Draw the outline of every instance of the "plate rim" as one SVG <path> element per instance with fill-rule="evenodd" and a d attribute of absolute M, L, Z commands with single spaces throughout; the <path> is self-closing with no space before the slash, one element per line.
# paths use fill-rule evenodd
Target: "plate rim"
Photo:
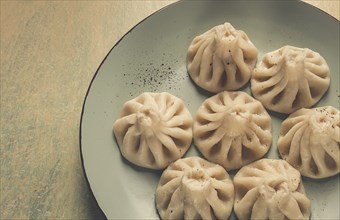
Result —
<path fill-rule="evenodd" d="M 116 46 L 118 46 L 121 41 L 137 27 L 146 20 L 155 14 L 160 12 L 169 7 L 170 7 L 175 4 L 178 4 L 183 1 L 176 1 L 160 8 L 141 20 L 129 29 L 111 48 L 102 60 L 95 72 L 87 88 L 83 102 L 80 116 L 79 131 L 79 149 L 81 164 L 82 169 L 84 176 L 85 181 L 92 196 L 93 197 L 101 215 L 108 219 L 104 211 L 100 205 L 91 186 L 91 184 L 86 173 L 85 162 L 83 154 L 82 135 L 82 131 L 83 119 L 85 108 L 86 102 L 91 89 L 93 83 L 99 72 L 99 71 L 106 60 Z"/>
<path fill-rule="evenodd" d="M 91 186 L 88 176 L 86 172 L 84 156 L 83 156 L 82 133 L 83 120 L 85 108 L 88 96 L 92 87 L 92 85 L 96 78 L 102 66 L 105 62 L 108 57 L 115 48 L 122 40 L 136 28 L 145 21 L 156 14 L 160 13 L 164 10 L 178 4 L 181 4 L 182 2 L 186 2 L 186 0 L 178 0 L 160 8 L 150 14 L 138 22 L 130 28 L 127 32 L 123 34 L 115 44 L 109 50 L 95 71 L 89 84 L 87 87 L 82 106 L 79 123 L 79 151 L 81 163 L 81 166 L 86 184 L 88 187 L 90 194 L 94 199 L 94 203 L 96 204 L 99 209 L 100 214 L 107 219 L 109 219 L 100 205 Z M 311 7 L 318 10 L 318 11 L 336 21 L 336 22 L 340 22 L 336 17 L 321 9 L 307 2 L 300 0 L 293 0 L 292 2 L 300 4 L 302 3 L 305 7 Z M 236 1 L 234 0 L 226 0 L 229 1 Z M 204 0 L 202 1 L 208 1 Z M 258 0 L 256 1 L 262 1 Z"/>

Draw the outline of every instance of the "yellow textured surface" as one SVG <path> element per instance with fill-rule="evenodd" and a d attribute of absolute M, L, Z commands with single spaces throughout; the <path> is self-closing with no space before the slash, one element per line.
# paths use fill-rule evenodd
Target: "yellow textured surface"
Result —
<path fill-rule="evenodd" d="M 86 183 L 81 164 L 79 149 L 79 128 L 81 109 L 86 91 L 97 68 L 110 49 L 130 28 L 150 14 L 174 1 L 58 1 L 1 1 L 1 39 L 0 43 L 1 53 L 1 84 L 0 121 L 1 125 L 0 178 L 0 219 L 98 219 L 102 217 Z M 328 12 L 339 19 L 339 1 L 307 1 Z"/>

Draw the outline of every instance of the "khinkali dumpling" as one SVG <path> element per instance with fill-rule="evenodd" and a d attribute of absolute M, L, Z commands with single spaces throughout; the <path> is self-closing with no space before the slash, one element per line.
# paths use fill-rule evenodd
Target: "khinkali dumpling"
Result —
<path fill-rule="evenodd" d="M 295 219 L 293 220 L 309 219 L 310 215 L 311 203 L 305 193 L 301 177 L 299 172 L 285 161 L 284 160 L 262 159 L 252 163 L 240 169 L 234 178 L 235 195 L 234 210 L 239 220 L 259 219 L 280 220 Z"/>
<path fill-rule="evenodd" d="M 196 219 L 227 219 L 230 215 L 232 210 L 234 198 L 234 187 L 232 181 L 224 168 L 216 164 L 211 163 L 199 157 L 190 157 L 186 158 L 180 159 L 169 165 L 169 167 L 163 172 L 156 190 L 155 198 L 156 202 L 156 206 L 159 214 L 162 219 L 172 219 L 176 220 L 183 219 L 189 220 Z"/>
<path fill-rule="evenodd" d="M 258 51 L 246 34 L 242 30 L 237 30 L 229 23 L 224 23 L 224 24 L 216 26 L 201 35 L 195 37 L 188 48 L 187 57 L 187 69 L 190 76 L 198 86 L 208 91 L 215 93 L 226 90 L 234 90 L 238 89 L 244 85 L 249 81 L 251 73 L 256 63 Z"/>
<path fill-rule="evenodd" d="M 164 92 L 162 93 L 143 93 L 137 97 L 125 103 L 119 117 L 114 124 L 113 129 L 114 133 L 122 154 L 126 159 L 135 164 L 142 167 L 154 169 L 161 169 L 165 168 L 172 162 L 183 156 L 190 146 L 192 141 L 192 129 L 193 119 L 182 100 L 168 93 Z"/>
<path fill-rule="evenodd" d="M 324 58 L 317 53 L 307 48 L 299 48 L 291 46 L 285 46 L 281 48 L 266 54 L 261 62 L 257 65 L 252 74 L 251 85 L 252 92 L 255 98 L 262 102 L 265 107 L 270 110 L 281 113 L 289 114 L 300 108 L 313 106 L 317 102 L 318 102 L 327 90 L 330 84 L 330 70 Z"/>
<path fill-rule="evenodd" d="M 193 129 L 194 143 L 205 158 L 212 162 L 220 164 L 227 170 L 237 169 L 246 164 L 263 157 L 269 149 L 272 141 L 271 126 L 271 118 L 261 103 L 253 98 L 245 92 L 231 92 L 223 91 L 205 100 L 197 111 L 194 122 Z"/>
<path fill-rule="evenodd" d="M 317 179 L 332 176 L 338 174 L 340 170 L 340 118 L 340 111 L 331 106 L 308 109 L 301 109 L 295 112 L 282 122 L 280 134 L 278 141 L 278 147 L 281 157 L 301 172 L 301 174 L 308 177 Z"/>

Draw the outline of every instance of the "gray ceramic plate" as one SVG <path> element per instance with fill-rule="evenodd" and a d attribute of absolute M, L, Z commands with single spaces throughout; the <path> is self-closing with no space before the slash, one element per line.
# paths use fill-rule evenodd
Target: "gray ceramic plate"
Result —
<path fill-rule="evenodd" d="M 216 2 L 194 1 L 186 1 L 173 4 L 155 13 L 137 25 L 116 44 L 105 59 L 96 73 L 85 98 L 81 120 L 80 141 L 84 169 L 91 189 L 100 207 L 109 219 L 159 219 L 154 203 L 154 193 L 161 173 L 142 169 L 132 165 L 122 158 L 112 132 L 112 126 L 118 115 L 123 103 L 145 91 L 151 91 L 156 92 L 167 91 L 183 99 L 193 116 L 204 99 L 211 95 L 197 88 L 187 75 L 185 62 L 187 48 L 193 38 L 214 26 L 228 21 L 238 29 L 244 30 L 260 51 L 259 60 L 266 53 L 287 44 L 300 47 L 307 47 L 320 53 L 327 61 L 331 70 L 332 83 L 328 92 L 317 105 L 333 105 L 339 109 L 339 22 L 324 12 L 302 2 L 288 1 L 220 1 Z M 312 202 L 312 219 L 340 219 L 339 210 L 339 174 L 338 176 L 319 181 L 304 179 L 305 187 L 308 195 Z M 278 158 L 276 143 L 281 121 L 284 116 L 272 115 L 273 121 L 273 144 L 267 158 Z M 198 154 L 193 145 L 185 156 Z M 249 87 L 243 89 L 249 93 Z"/>

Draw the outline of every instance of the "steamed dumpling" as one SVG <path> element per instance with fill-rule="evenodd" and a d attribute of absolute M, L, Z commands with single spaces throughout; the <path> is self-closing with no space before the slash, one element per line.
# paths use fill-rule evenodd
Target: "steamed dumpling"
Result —
<path fill-rule="evenodd" d="M 249 95 L 243 92 L 229 92 L 225 91 L 206 99 L 197 111 L 193 127 L 194 142 L 198 149 L 209 161 L 220 164 L 227 170 L 237 169 L 246 164 L 263 157 L 269 149 L 272 141 L 271 126 L 271 118 L 261 103 L 253 98 Z"/>
<path fill-rule="evenodd" d="M 255 98 L 262 102 L 265 107 L 270 110 L 281 113 L 289 114 L 301 108 L 311 107 L 320 100 L 327 90 L 330 84 L 330 70 L 324 58 L 317 53 L 307 48 L 300 48 L 289 46 L 285 46 L 277 50 L 266 54 L 265 54 L 264 58 L 257 66 L 252 73 L 251 88 L 253 94 Z"/>
<path fill-rule="evenodd" d="M 234 90 L 238 89 L 244 85 L 249 81 L 251 73 L 255 65 L 257 57 L 258 51 L 245 33 L 241 30 L 237 30 L 229 23 L 224 23 L 224 24 L 216 26 L 201 35 L 194 38 L 188 49 L 187 56 L 187 69 L 190 76 L 198 86 L 208 91 L 215 93 L 226 90 Z"/>
<path fill-rule="evenodd" d="M 211 163 L 199 157 L 190 157 L 186 158 L 180 159 L 173 163 L 163 172 L 156 190 L 155 198 L 156 200 L 156 206 L 159 214 L 162 219 L 172 219 L 176 220 L 183 219 L 187 220 L 198 219 L 227 219 L 230 215 L 232 210 L 234 198 L 234 186 L 228 174 L 224 168 L 216 164 Z"/>
<path fill-rule="evenodd" d="M 125 103 L 119 117 L 114 124 L 113 129 L 114 133 L 122 154 L 127 160 L 139 166 L 154 169 L 161 169 L 165 168 L 172 162 L 183 156 L 190 146 L 192 141 L 192 127 L 193 119 L 182 100 L 168 93 L 165 92 L 161 93 L 143 93 L 137 97 Z"/>
<path fill-rule="evenodd" d="M 292 219 L 296 220 L 309 219 L 310 215 L 311 207 L 310 201 L 306 195 L 304 189 L 300 174 L 296 169 L 283 160 L 262 159 L 252 163 L 240 169 L 234 178 L 235 193 L 234 210 L 239 220 L 259 219 L 280 220 Z"/>
<path fill-rule="evenodd" d="M 301 109 L 293 113 L 282 123 L 280 135 L 278 141 L 278 147 L 281 157 L 301 172 L 301 174 L 308 177 L 317 179 L 332 176 L 338 174 L 340 170 L 340 112 L 336 108 L 329 106 L 310 109 Z"/>

